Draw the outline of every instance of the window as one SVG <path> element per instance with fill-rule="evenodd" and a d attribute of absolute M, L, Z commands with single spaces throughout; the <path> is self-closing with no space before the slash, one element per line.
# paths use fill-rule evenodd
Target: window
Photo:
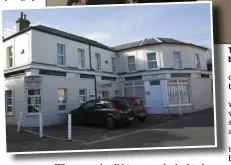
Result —
<path fill-rule="evenodd" d="M 13 50 L 12 46 L 8 47 L 7 48 L 7 53 L 8 65 L 7 66 L 9 67 L 13 67 Z"/>
<path fill-rule="evenodd" d="M 116 57 L 112 57 L 112 72 L 115 73 L 116 71 Z"/>
<path fill-rule="evenodd" d="M 57 65 L 64 66 L 64 62 L 65 52 L 65 46 L 60 44 L 57 44 Z"/>
<path fill-rule="evenodd" d="M 6 91 L 5 92 L 5 103 L 6 109 L 5 107 L 6 113 L 7 114 L 12 114 L 12 90 L 8 90 Z"/>
<path fill-rule="evenodd" d="M 195 54 L 195 58 L 196 68 L 199 69 L 200 69 L 200 59 L 199 54 Z"/>
<path fill-rule="evenodd" d="M 157 67 L 157 64 L 156 53 L 148 53 L 147 56 L 148 64 L 148 68 L 149 70 L 154 69 L 158 68 Z"/>
<path fill-rule="evenodd" d="M 153 80 L 149 82 L 151 83 L 150 84 L 151 86 L 156 85 L 160 85 L 160 80 Z"/>
<path fill-rule="evenodd" d="M 136 71 L 135 58 L 134 56 L 129 56 L 127 57 L 128 61 L 128 71 L 131 72 Z"/>
<path fill-rule="evenodd" d="M 100 60 L 101 62 L 100 55 L 101 54 L 96 53 L 95 56 L 97 65 L 96 63 L 96 70 L 99 71 L 101 70 L 101 64 Z"/>
<path fill-rule="evenodd" d="M 181 54 L 180 52 L 173 52 L 174 63 L 174 67 L 177 68 L 181 68 L 182 67 Z"/>
<path fill-rule="evenodd" d="M 168 83 L 168 90 L 169 104 L 185 104 L 190 103 L 190 98 L 189 85 L 189 81 L 187 80 L 174 80 L 176 81 L 170 80 Z"/>
<path fill-rule="evenodd" d="M 87 90 L 86 89 L 83 89 L 79 90 L 79 96 L 80 104 L 85 103 L 87 100 L 87 96 L 86 95 L 87 91 L 86 93 Z"/>
<path fill-rule="evenodd" d="M 78 53 L 77 57 L 78 61 L 78 68 L 83 69 L 85 68 L 85 61 L 84 54 L 84 50 L 80 49 L 78 49 Z"/>
<path fill-rule="evenodd" d="M 67 110 L 67 89 L 58 89 L 58 110 L 60 111 Z"/>
<path fill-rule="evenodd" d="M 120 96 L 120 91 L 119 90 L 115 90 L 115 95 L 116 97 Z"/>
<path fill-rule="evenodd" d="M 37 113 L 41 111 L 41 98 L 40 89 L 30 89 L 27 91 L 28 101 L 28 113 Z"/>

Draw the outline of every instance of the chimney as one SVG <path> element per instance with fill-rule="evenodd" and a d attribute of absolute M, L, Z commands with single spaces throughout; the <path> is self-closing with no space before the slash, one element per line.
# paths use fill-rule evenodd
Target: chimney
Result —
<path fill-rule="evenodd" d="M 19 32 L 29 27 L 30 26 L 30 22 L 31 21 L 27 20 L 26 15 L 26 13 L 25 15 L 22 11 L 20 14 L 20 16 L 17 20 L 16 22 L 16 26 L 17 32 Z"/>

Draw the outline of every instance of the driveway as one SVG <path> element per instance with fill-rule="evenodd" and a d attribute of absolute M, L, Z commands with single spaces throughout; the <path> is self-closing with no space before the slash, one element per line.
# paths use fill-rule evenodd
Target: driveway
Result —
<path fill-rule="evenodd" d="M 215 145 L 214 130 L 214 126 L 213 109 L 209 109 L 200 112 L 181 116 L 172 117 L 162 116 L 149 116 L 147 121 L 143 123 L 137 122 L 130 126 L 110 131 L 107 130 L 102 127 L 85 125 L 75 126 L 72 127 L 72 141 L 67 141 L 67 125 L 60 125 L 48 127 L 44 127 L 44 133 L 45 137 L 39 139 L 38 128 L 28 128 L 19 133 L 16 132 L 16 129 L 11 126 L 7 126 L 7 151 L 10 152 L 44 151 L 67 150 L 99 149 L 137 148 L 160 147 L 187 146 Z"/>

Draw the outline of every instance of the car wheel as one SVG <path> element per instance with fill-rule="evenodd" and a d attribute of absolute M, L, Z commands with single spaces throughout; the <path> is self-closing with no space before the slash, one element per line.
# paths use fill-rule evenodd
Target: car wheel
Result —
<path fill-rule="evenodd" d="M 107 128 L 107 129 L 111 130 L 115 129 L 115 120 L 111 117 L 107 117 L 105 121 L 105 125 Z"/>
<path fill-rule="evenodd" d="M 144 122 L 145 120 L 145 118 L 139 118 L 139 121 Z"/>

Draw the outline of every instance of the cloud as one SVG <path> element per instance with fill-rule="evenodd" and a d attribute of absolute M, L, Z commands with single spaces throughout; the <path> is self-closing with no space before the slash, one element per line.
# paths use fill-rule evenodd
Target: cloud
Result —
<path fill-rule="evenodd" d="M 3 35 L 4 37 L 8 37 L 14 34 L 15 32 L 16 34 L 16 26 L 12 26 L 14 27 L 7 28 L 3 28 Z"/>
<path fill-rule="evenodd" d="M 109 39 L 110 37 L 110 35 L 106 33 L 102 32 L 95 32 L 88 34 L 84 35 L 85 38 L 86 36 L 86 38 L 100 42 L 103 42 Z"/>

